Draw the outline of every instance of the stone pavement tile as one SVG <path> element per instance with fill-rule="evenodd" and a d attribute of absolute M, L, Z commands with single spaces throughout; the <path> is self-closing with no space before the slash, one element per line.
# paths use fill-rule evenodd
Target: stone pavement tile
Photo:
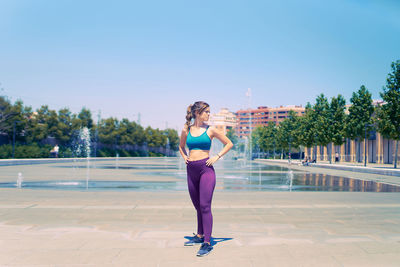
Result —
<path fill-rule="evenodd" d="M 118 240 L 120 239 L 115 240 L 110 238 L 107 239 L 98 237 L 100 238 L 94 238 L 86 242 L 81 248 L 82 249 L 131 249 L 154 248 L 164 248 L 167 244 L 167 240 L 163 239 L 159 240 L 153 239 L 142 240 L 144 239 L 137 240 L 139 239 L 127 240 Z"/>
<path fill-rule="evenodd" d="M 155 224 L 150 220 L 149 219 L 146 223 L 142 224 L 132 224 L 132 227 L 135 228 L 140 228 L 140 230 L 145 231 L 153 231 L 156 229 L 159 231 L 169 231 L 170 229 L 169 225 L 163 224 L 157 223 L 159 224 Z"/>
<path fill-rule="evenodd" d="M 0 266 L 5 266 L 9 264 L 16 258 L 21 256 L 21 251 L 5 250 L 0 249 Z"/>
<path fill-rule="evenodd" d="M 355 257 L 361 256 L 365 256 L 367 254 L 356 245 L 351 244 L 339 245 L 315 244 L 307 245 L 295 246 L 292 245 L 288 247 L 290 253 L 295 259 L 296 264 L 300 266 L 341 266 L 341 264 L 336 260 L 335 255 L 351 255 Z"/>
<path fill-rule="evenodd" d="M 327 255 L 315 254 L 312 256 L 308 257 L 302 256 L 294 258 L 296 259 L 292 262 L 293 266 L 307 266 L 312 267 L 310 266 L 319 267 L 323 266 L 326 267 L 339 267 L 343 266 L 331 255 Z"/>
<path fill-rule="evenodd" d="M 348 255 L 334 255 L 334 258 L 343 266 L 355 266 L 370 267 L 368 266 L 374 267 L 379 266 L 392 267 L 390 266 L 396 267 L 400 266 L 400 253 L 386 253 L 384 254 L 369 254 L 360 256 Z"/>
<path fill-rule="evenodd" d="M 325 240 L 325 243 L 332 244 L 354 243 L 369 242 L 375 241 L 374 240 L 370 238 L 365 236 L 351 235 L 336 235 L 338 236 L 333 236 Z"/>
<path fill-rule="evenodd" d="M 200 258 L 199 259 L 183 261 L 181 260 L 168 261 L 170 260 L 165 261 L 161 261 L 157 266 L 158 267 L 181 267 L 179 266 L 186 267 L 202 267 L 206 266 L 208 267 L 212 267 L 216 266 L 214 262 L 210 261 L 205 260 L 207 259 Z M 245 265 L 240 266 L 243 267 L 247 265 Z M 229 265 L 224 265 L 227 266 L 231 266 Z"/>
<path fill-rule="evenodd" d="M 117 266 L 135 266 L 134 263 L 137 266 L 156 266 L 160 263 L 167 261 L 178 261 L 183 262 L 192 261 L 197 258 L 195 255 L 199 247 L 189 247 L 187 248 L 183 247 L 181 248 L 174 248 L 170 249 L 154 248 L 150 249 L 146 248 L 130 249 L 122 249 L 118 255 L 114 258 L 113 263 Z"/>
<path fill-rule="evenodd" d="M 369 235 L 374 233 L 376 229 L 377 228 L 369 227 L 361 227 L 356 224 L 348 225 L 350 224 L 342 225 L 344 224 L 329 225 L 327 222 L 327 225 L 322 227 L 328 234 L 337 235 L 348 235 L 346 234 L 355 235 Z"/>
<path fill-rule="evenodd" d="M 293 259 L 289 258 L 291 259 L 284 258 L 278 259 L 274 257 L 270 258 L 262 258 L 252 259 L 252 265 L 250 266 L 257 267 L 291 267 L 295 266 L 293 263 Z"/>
<path fill-rule="evenodd" d="M 398 234 L 394 234 L 389 232 L 389 233 L 382 234 L 381 237 L 386 240 L 395 241 L 400 242 L 400 235 Z"/>
<path fill-rule="evenodd" d="M 253 223 L 253 221 L 250 221 L 246 220 L 239 223 L 231 222 L 229 225 L 230 232 L 231 231 L 239 231 L 244 233 L 251 232 L 251 233 L 256 232 L 267 232 L 268 230 L 264 225 L 263 223 Z M 215 221 L 218 226 L 219 221 Z"/>
<path fill-rule="evenodd" d="M 40 240 L 39 245 L 37 240 L 36 239 L 36 244 L 34 243 L 27 247 L 27 245 L 25 244 L 16 249 L 36 249 L 38 248 L 43 249 L 47 249 L 51 250 L 58 249 L 62 250 L 65 249 L 70 250 L 79 249 L 84 246 L 87 241 L 84 239 L 67 239 L 63 238 L 61 239 L 57 239 L 42 241 L 44 240 Z M 25 239 L 21 241 L 25 242 Z"/>
<path fill-rule="evenodd" d="M 168 225 L 172 223 L 174 223 L 178 220 L 178 216 L 173 215 L 170 215 L 166 216 L 160 216 L 147 218 L 154 224 L 159 224 Z"/>
<path fill-rule="evenodd" d="M 297 256 L 301 254 L 305 255 L 312 254 L 310 255 L 315 254 L 315 250 L 322 254 L 329 255 L 350 255 L 357 256 L 355 255 L 363 256 L 367 253 L 359 247 L 357 243 L 340 243 L 332 244 L 324 243 L 322 244 L 315 244 L 312 246 L 302 246 L 302 248 L 301 249 L 292 251 L 292 255 L 293 254 Z"/>
<path fill-rule="evenodd" d="M 367 253 L 372 254 L 392 253 L 399 253 L 400 255 L 400 242 L 387 242 L 383 243 L 379 242 L 363 242 L 365 243 L 360 243 L 357 245 Z"/>
<path fill-rule="evenodd" d="M 115 210 L 107 209 L 101 210 L 87 210 L 81 211 L 80 215 L 76 214 L 72 214 L 73 217 L 78 218 L 83 221 L 87 220 L 94 221 L 121 221 L 125 220 L 126 215 L 127 217 L 128 211 L 126 210 Z M 106 213 L 108 214 L 105 218 L 104 214 Z"/>
<path fill-rule="evenodd" d="M 47 264 L 51 265 L 60 264 L 80 264 L 79 250 L 29 250 L 27 251 L 20 251 L 19 255 L 10 262 L 11 265 L 15 265 L 24 264 L 28 263 L 32 265 L 41 264 Z"/>
<path fill-rule="evenodd" d="M 300 246 L 306 244 L 313 244 L 313 241 L 309 239 L 305 238 L 289 238 L 269 237 L 254 237 L 252 238 L 248 238 L 243 240 L 243 243 L 246 247 L 246 245 L 253 246 L 261 246 L 282 245 L 291 245 L 295 244 Z"/>
<path fill-rule="evenodd" d="M 215 260 L 217 261 L 213 262 L 213 266 L 218 267 L 227 267 L 225 266 L 240 267 L 249 266 L 249 267 L 253 266 L 253 263 L 251 259 L 237 259 L 233 258 L 233 259 L 226 260 L 228 259 L 220 260 Z"/>
<path fill-rule="evenodd" d="M 126 221 L 121 221 L 117 222 L 109 222 L 95 223 L 96 229 L 101 231 L 118 232 L 127 232 L 134 233 L 138 231 L 141 229 L 140 224 Z"/>
<path fill-rule="evenodd" d="M 80 264 L 93 264 L 97 265 L 102 264 L 112 264 L 113 260 L 120 254 L 120 250 L 118 249 L 80 249 L 78 255 Z"/>
<path fill-rule="evenodd" d="M 296 265 L 294 265 L 295 259 L 290 253 L 289 246 L 285 245 L 275 245 L 277 246 L 260 247 L 260 255 L 251 257 L 252 263 L 254 267 L 268 266 L 279 267 L 284 267 L 288 266 L 292 267 Z"/>
<path fill-rule="evenodd" d="M 173 230 L 167 231 L 160 231 L 155 230 L 151 231 L 143 231 L 139 232 L 136 238 L 145 239 L 167 239 L 179 237 L 183 238 L 186 234 L 187 236 L 187 232 L 181 231 L 171 231 Z"/>
<path fill-rule="evenodd" d="M 36 238 L 31 236 L 30 237 L 26 236 L 26 237 L 19 239 L 12 239 L 4 240 L 1 245 L 0 248 L 3 251 L 10 251 L 27 250 L 37 248 L 38 244 L 38 240 L 42 241 L 40 242 L 41 246 L 43 246 L 47 248 L 47 243 L 48 243 L 50 239 L 41 237 Z"/>

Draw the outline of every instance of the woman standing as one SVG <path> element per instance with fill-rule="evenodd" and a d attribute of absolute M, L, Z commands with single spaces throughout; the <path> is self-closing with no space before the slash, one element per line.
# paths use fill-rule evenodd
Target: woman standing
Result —
<path fill-rule="evenodd" d="M 202 101 L 197 101 L 187 109 L 186 123 L 181 133 L 179 150 L 187 165 L 187 177 L 189 193 L 193 204 L 197 212 L 197 234 L 190 241 L 185 242 L 185 246 L 190 246 L 203 243 L 196 256 L 204 256 L 210 253 L 213 248 L 210 242 L 211 237 L 213 220 L 211 210 L 211 203 L 216 181 L 215 171 L 212 165 L 217 161 L 233 147 L 232 142 L 222 133 L 213 127 L 209 127 L 205 122 L 209 120 L 210 112 L 210 108 L 208 104 Z M 215 137 L 224 144 L 224 148 L 216 155 L 210 158 L 209 155 L 211 144 L 211 140 Z M 185 146 L 187 145 L 190 150 L 188 155 Z"/>

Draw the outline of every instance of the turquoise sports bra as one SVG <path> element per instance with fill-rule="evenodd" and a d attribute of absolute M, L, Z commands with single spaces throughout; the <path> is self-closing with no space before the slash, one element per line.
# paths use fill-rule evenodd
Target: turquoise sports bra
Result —
<path fill-rule="evenodd" d="M 211 140 L 207 133 L 208 128 L 208 126 L 202 135 L 195 137 L 191 135 L 190 130 L 186 140 L 186 143 L 190 151 L 191 150 L 210 150 L 211 144 Z"/>

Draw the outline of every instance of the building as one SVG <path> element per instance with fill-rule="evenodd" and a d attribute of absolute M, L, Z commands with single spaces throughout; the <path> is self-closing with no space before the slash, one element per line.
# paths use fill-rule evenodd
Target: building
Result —
<path fill-rule="evenodd" d="M 319 161 L 335 161 L 335 154 L 337 153 L 339 162 L 349 162 L 354 163 L 358 162 L 361 163 L 365 161 L 365 155 L 368 163 L 389 164 L 393 164 L 394 162 L 396 150 L 396 142 L 397 141 L 385 138 L 377 131 L 372 131 L 367 141 L 363 138 L 360 140 L 353 140 L 346 138 L 344 144 L 336 146 L 330 143 L 328 146 L 313 146 L 315 147 L 305 149 L 305 157 Z M 384 104 L 383 100 L 374 100 L 373 105 L 375 106 Z M 348 108 L 352 105 L 346 105 L 346 112 L 348 115 Z M 331 158 L 329 159 L 329 153 L 330 155 Z M 330 153 L 327 151 L 333 151 Z M 367 148 L 365 152 L 365 147 Z"/>
<path fill-rule="evenodd" d="M 216 127 L 219 130 L 226 134 L 227 130 L 235 128 L 237 123 L 237 118 L 235 113 L 231 112 L 226 108 L 222 108 L 218 113 L 210 115 L 209 121 L 208 125 Z"/>
<path fill-rule="evenodd" d="M 360 163 L 364 162 L 365 156 L 365 140 L 361 140 L 359 141 L 346 138 L 345 143 L 339 146 L 331 144 L 327 146 L 313 146 L 315 147 L 305 149 L 305 157 L 319 161 L 329 161 L 328 146 L 330 151 L 332 151 L 330 160 L 334 163 L 336 152 L 339 156 L 339 162 L 349 162 L 354 163 L 358 162 Z M 394 163 L 396 147 L 396 142 L 397 141 L 385 138 L 378 132 L 373 132 L 371 136 L 368 138 L 367 143 L 366 157 L 368 163 L 388 164 L 392 164 Z"/>
<path fill-rule="evenodd" d="M 237 116 L 236 134 L 237 134 L 239 138 L 244 138 L 250 134 L 250 124 L 252 130 L 258 126 L 267 126 L 271 122 L 278 124 L 287 118 L 290 110 L 294 111 L 298 116 L 302 116 L 305 112 L 305 108 L 301 106 L 289 105 L 291 106 L 283 106 L 271 108 L 265 106 L 261 106 L 256 109 L 240 110 L 236 112 Z"/>

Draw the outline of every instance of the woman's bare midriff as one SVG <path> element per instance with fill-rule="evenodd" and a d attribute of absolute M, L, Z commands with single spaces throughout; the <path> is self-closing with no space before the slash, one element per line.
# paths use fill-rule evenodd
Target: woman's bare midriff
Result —
<path fill-rule="evenodd" d="M 204 159 L 209 157 L 209 150 L 190 150 L 189 153 L 189 161 L 195 161 Z"/>

